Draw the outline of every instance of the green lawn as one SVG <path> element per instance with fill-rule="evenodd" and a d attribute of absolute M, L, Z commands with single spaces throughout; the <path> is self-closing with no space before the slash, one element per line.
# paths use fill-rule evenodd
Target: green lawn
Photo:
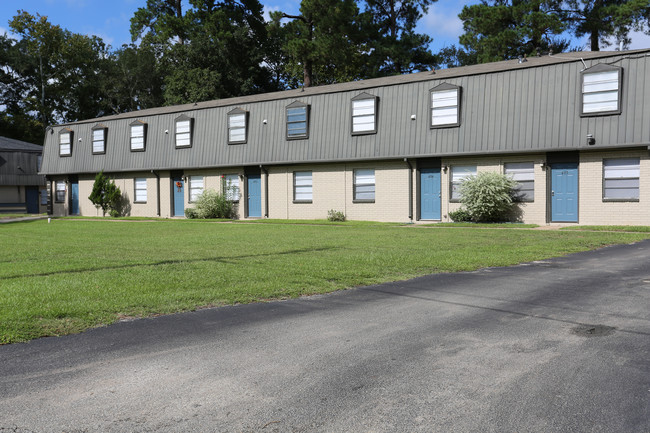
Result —
<path fill-rule="evenodd" d="M 626 232 L 650 232 L 650 226 L 624 226 L 608 225 L 603 226 L 573 226 L 565 227 L 561 230 L 584 231 L 603 231 Z"/>
<path fill-rule="evenodd" d="M 437 228 L 380 224 L 325 225 L 261 224 L 237 224 L 196 221 L 117 221 L 57 219 L 48 224 L 46 220 L 0 225 L 0 344 L 22 341 L 43 336 L 71 333 L 130 317 L 139 317 L 191 310 L 196 308 L 285 298 L 407 278 L 434 272 L 466 271 L 489 266 L 501 266 L 551 257 L 617 243 L 628 243 L 650 237 L 650 233 L 621 233 L 458 228 Z"/>

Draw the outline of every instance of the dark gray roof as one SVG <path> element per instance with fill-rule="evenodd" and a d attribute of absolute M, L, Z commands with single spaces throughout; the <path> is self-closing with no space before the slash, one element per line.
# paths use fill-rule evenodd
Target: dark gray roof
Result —
<path fill-rule="evenodd" d="M 10 138 L 4 137 L 0 137 L 0 151 L 4 151 L 31 152 L 35 152 L 42 153 L 43 149 L 43 146 L 30 143 Z"/>
<path fill-rule="evenodd" d="M 526 69 L 556 64 L 575 62 L 584 59 L 593 59 L 618 56 L 622 54 L 629 56 L 637 54 L 643 56 L 650 56 L 650 49 L 641 49 L 622 52 L 618 51 L 580 52 L 572 52 L 528 58 L 522 64 L 517 60 L 512 60 L 468 66 L 379 78 L 290 90 L 208 101 L 179 105 L 154 108 L 74 122 L 74 124 L 112 120 L 124 119 L 163 114 L 178 113 L 191 110 L 196 110 L 250 103 L 303 97 L 307 96 L 367 89 L 438 79 L 445 79 L 466 76 L 486 74 L 521 69 Z"/>

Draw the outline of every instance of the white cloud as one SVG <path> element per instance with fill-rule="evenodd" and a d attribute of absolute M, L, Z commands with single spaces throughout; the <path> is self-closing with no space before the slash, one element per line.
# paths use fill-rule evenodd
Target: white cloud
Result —
<path fill-rule="evenodd" d="M 263 17 L 266 22 L 270 21 L 270 13 L 280 11 L 280 7 L 278 6 L 270 6 L 264 5 L 263 10 Z"/>
<path fill-rule="evenodd" d="M 463 32 L 463 22 L 457 17 L 463 5 L 457 3 L 450 7 L 443 7 L 436 3 L 430 7 L 428 13 L 423 17 L 418 26 L 418 31 L 430 35 L 434 40 L 434 45 L 440 48 L 447 45 L 454 44 L 458 45 L 458 38 Z"/>
<path fill-rule="evenodd" d="M 637 49 L 650 48 L 650 35 L 646 34 L 642 31 L 637 31 L 639 32 L 634 32 L 630 33 L 631 40 L 630 49 Z"/>

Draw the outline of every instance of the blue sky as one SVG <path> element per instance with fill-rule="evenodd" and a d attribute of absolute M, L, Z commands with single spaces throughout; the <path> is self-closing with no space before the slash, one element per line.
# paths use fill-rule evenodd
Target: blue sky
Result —
<path fill-rule="evenodd" d="M 100 0 L 0 0 L 0 33 L 8 32 L 8 21 L 20 8 L 30 13 L 47 16 L 50 22 L 76 33 L 99 36 L 108 44 L 115 48 L 131 41 L 129 31 L 130 19 L 138 8 L 146 5 L 146 0 L 114 0 L 110 1 Z M 478 3 L 478 0 L 455 1 L 451 0 L 439 0 L 429 8 L 429 13 L 419 22 L 418 31 L 429 35 L 435 39 L 431 47 L 434 52 L 445 46 L 458 42 L 458 37 L 462 32 L 462 24 L 457 16 L 464 5 Z M 269 11 L 279 10 L 291 13 L 297 12 L 300 0 L 262 0 L 267 16 Z M 650 47 L 650 36 L 636 32 L 632 37 L 632 49 Z M 572 46 L 582 46 L 588 50 L 586 40 L 575 40 Z"/>

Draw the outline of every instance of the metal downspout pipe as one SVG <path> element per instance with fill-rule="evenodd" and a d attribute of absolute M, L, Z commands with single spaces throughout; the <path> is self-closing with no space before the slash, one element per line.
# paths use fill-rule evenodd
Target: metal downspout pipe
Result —
<path fill-rule="evenodd" d="M 264 202 L 265 204 L 264 209 L 265 209 L 264 213 L 264 217 L 268 219 L 269 211 L 268 189 L 269 179 L 269 174 L 266 168 L 261 165 L 260 164 L 260 169 L 264 172 L 265 176 L 264 191 Z"/>
<path fill-rule="evenodd" d="M 408 158 L 404 158 L 404 162 L 406 162 L 409 168 L 408 174 L 409 176 L 408 188 L 409 200 L 409 213 L 408 217 L 411 223 L 413 223 L 413 167 L 411 163 Z"/>
<path fill-rule="evenodd" d="M 153 170 L 151 170 L 151 173 L 155 175 L 157 179 L 157 216 L 160 217 L 161 215 L 161 209 L 160 190 L 160 177 L 158 173 L 157 173 Z"/>

